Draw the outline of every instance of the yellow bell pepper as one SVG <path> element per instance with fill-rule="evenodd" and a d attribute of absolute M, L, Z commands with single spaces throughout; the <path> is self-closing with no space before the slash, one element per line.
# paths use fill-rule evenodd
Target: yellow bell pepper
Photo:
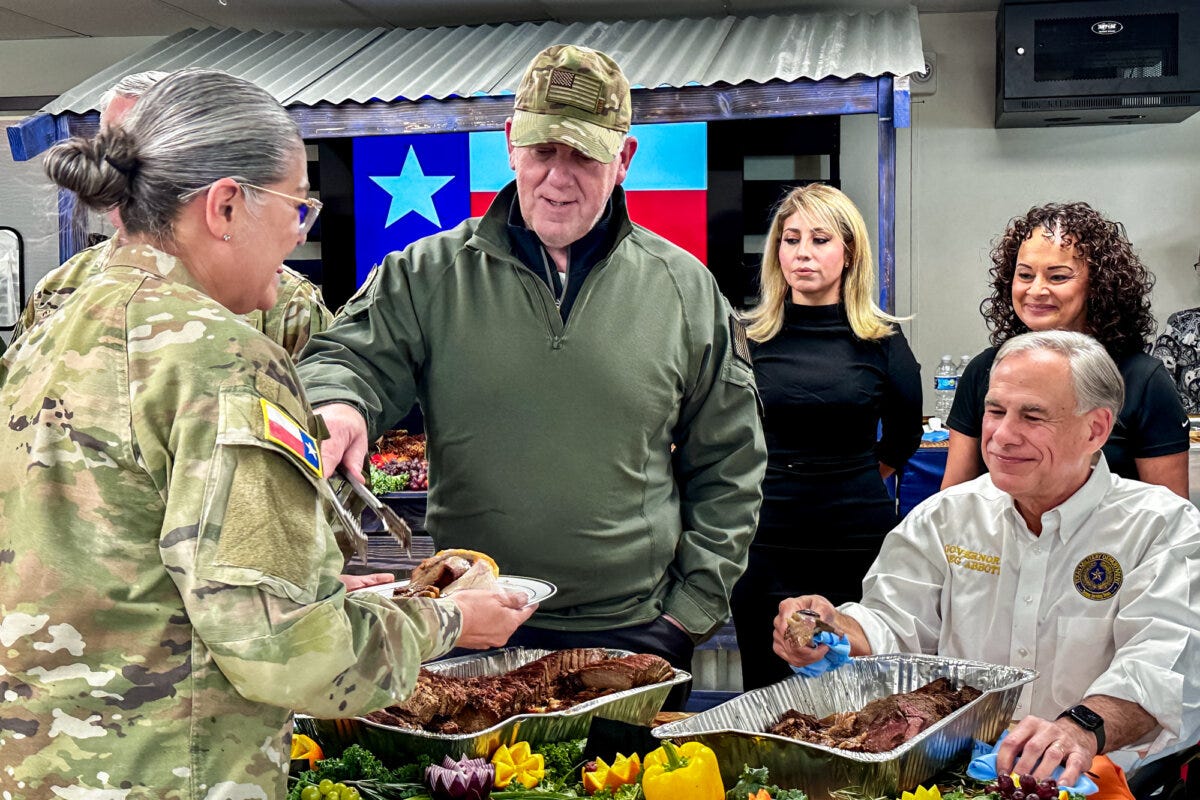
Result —
<path fill-rule="evenodd" d="M 664 739 L 663 746 L 648 754 L 643 763 L 642 789 L 646 800 L 723 800 L 725 793 L 719 768 L 715 754 L 710 748 L 698 742 L 692 741 L 677 747 Z"/>
<path fill-rule="evenodd" d="M 302 734 L 292 734 L 290 759 L 307 759 L 309 763 L 309 768 L 313 770 L 317 768 L 317 762 L 323 758 L 323 752 L 320 746 L 311 738 Z"/>
<path fill-rule="evenodd" d="M 532 753 L 528 742 L 522 741 L 514 744 L 511 748 L 502 744 L 494 753 L 491 760 L 495 768 L 494 786 L 501 789 L 509 786 L 514 780 L 528 789 L 537 785 L 545 776 L 544 759 L 542 755 Z"/>
<path fill-rule="evenodd" d="M 901 796 L 901 800 L 941 800 L 941 796 L 940 791 L 936 785 L 928 789 L 923 786 L 918 786 L 915 792 L 904 791 Z"/>
<path fill-rule="evenodd" d="M 582 774 L 582 782 L 586 792 L 590 795 L 606 788 L 614 790 L 623 785 L 635 783 L 641 771 L 641 764 L 639 756 L 635 753 L 628 757 L 618 752 L 612 765 L 607 764 L 602 758 L 597 758 L 585 768 Z"/>

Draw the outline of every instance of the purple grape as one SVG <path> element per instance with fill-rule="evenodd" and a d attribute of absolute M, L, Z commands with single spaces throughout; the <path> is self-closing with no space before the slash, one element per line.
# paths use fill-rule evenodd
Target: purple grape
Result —
<path fill-rule="evenodd" d="M 1010 800 L 1026 800 L 1027 794 L 1018 787 L 1011 792 L 1010 796 Z"/>
<path fill-rule="evenodd" d="M 1009 792 L 1014 788 L 1014 784 L 1010 775 L 1002 774 L 997 776 L 997 784 L 999 787 L 1001 792 Z"/>
<path fill-rule="evenodd" d="M 1027 795 L 1029 789 L 1033 789 L 1037 786 L 1037 782 L 1031 774 L 1020 774 L 1019 779 L 1020 785 L 1022 788 L 1027 790 Z"/>
<path fill-rule="evenodd" d="M 1055 793 L 1057 793 L 1058 787 L 1056 780 L 1051 777 L 1038 782 L 1037 786 L 1040 789 L 1045 788 L 1050 790 Z"/>

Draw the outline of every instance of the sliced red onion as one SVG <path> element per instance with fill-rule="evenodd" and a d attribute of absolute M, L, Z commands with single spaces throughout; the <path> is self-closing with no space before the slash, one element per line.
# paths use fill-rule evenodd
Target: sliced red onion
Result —
<path fill-rule="evenodd" d="M 469 758 L 464 755 L 456 761 L 445 755 L 442 765 L 432 765 L 426 768 L 425 778 L 435 800 L 485 800 L 490 797 L 494 779 L 494 765 L 482 758 Z"/>

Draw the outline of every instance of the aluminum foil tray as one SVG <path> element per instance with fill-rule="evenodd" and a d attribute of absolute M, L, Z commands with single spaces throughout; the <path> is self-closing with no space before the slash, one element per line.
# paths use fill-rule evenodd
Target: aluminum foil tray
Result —
<path fill-rule="evenodd" d="M 680 742 L 697 739 L 716 751 L 725 784 L 733 784 L 745 765 L 768 767 L 772 781 L 784 788 L 801 788 L 812 798 L 826 798 L 837 790 L 855 786 L 866 797 L 892 796 L 915 787 L 962 759 L 964 766 L 974 738 L 993 742 L 1009 724 L 1022 686 L 1036 678 L 1037 671 L 934 656 L 898 654 L 855 658 L 842 667 L 813 678 L 798 676 L 746 693 L 688 719 L 656 727 L 652 735 Z M 849 752 L 765 732 L 788 708 L 823 717 L 833 712 L 858 710 L 872 700 L 892 694 L 911 691 L 945 675 L 957 688 L 967 683 L 985 693 L 893 750 L 880 754 Z"/>
<path fill-rule="evenodd" d="M 455 758 L 461 755 L 489 757 L 499 745 L 527 741 L 532 745 L 586 737 L 593 716 L 646 726 L 660 710 L 673 686 L 691 680 L 690 673 L 676 669 L 672 680 L 611 694 L 588 701 L 562 711 L 513 716 L 490 728 L 472 734 L 439 734 L 381 724 L 362 718 L 326 720 L 297 716 L 296 729 L 316 739 L 328 755 L 338 755 L 349 745 L 357 743 L 373 752 L 386 764 L 393 766 L 411 761 L 423 753 L 439 761 L 445 754 Z M 506 649 L 428 663 L 423 668 L 435 673 L 463 677 L 505 673 L 554 651 L 524 648 Z M 631 655 L 629 650 L 607 649 L 609 657 Z"/>

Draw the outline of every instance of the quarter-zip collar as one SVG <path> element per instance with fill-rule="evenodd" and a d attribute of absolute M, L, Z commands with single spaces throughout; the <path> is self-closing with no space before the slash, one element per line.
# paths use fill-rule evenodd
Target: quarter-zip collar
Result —
<path fill-rule="evenodd" d="M 507 185 L 496 197 L 477 229 L 477 236 L 498 242 L 503 241 L 502 236 L 507 236 L 513 254 L 547 285 L 559 308 L 561 318 L 565 322 L 587 276 L 593 268 L 609 255 L 621 239 L 632 231 L 625 202 L 624 190 L 619 186 L 615 188 L 599 221 L 585 236 L 570 246 L 566 285 L 562 286 L 555 265 L 535 233 L 526 226 L 520 209 L 515 181 Z"/>

